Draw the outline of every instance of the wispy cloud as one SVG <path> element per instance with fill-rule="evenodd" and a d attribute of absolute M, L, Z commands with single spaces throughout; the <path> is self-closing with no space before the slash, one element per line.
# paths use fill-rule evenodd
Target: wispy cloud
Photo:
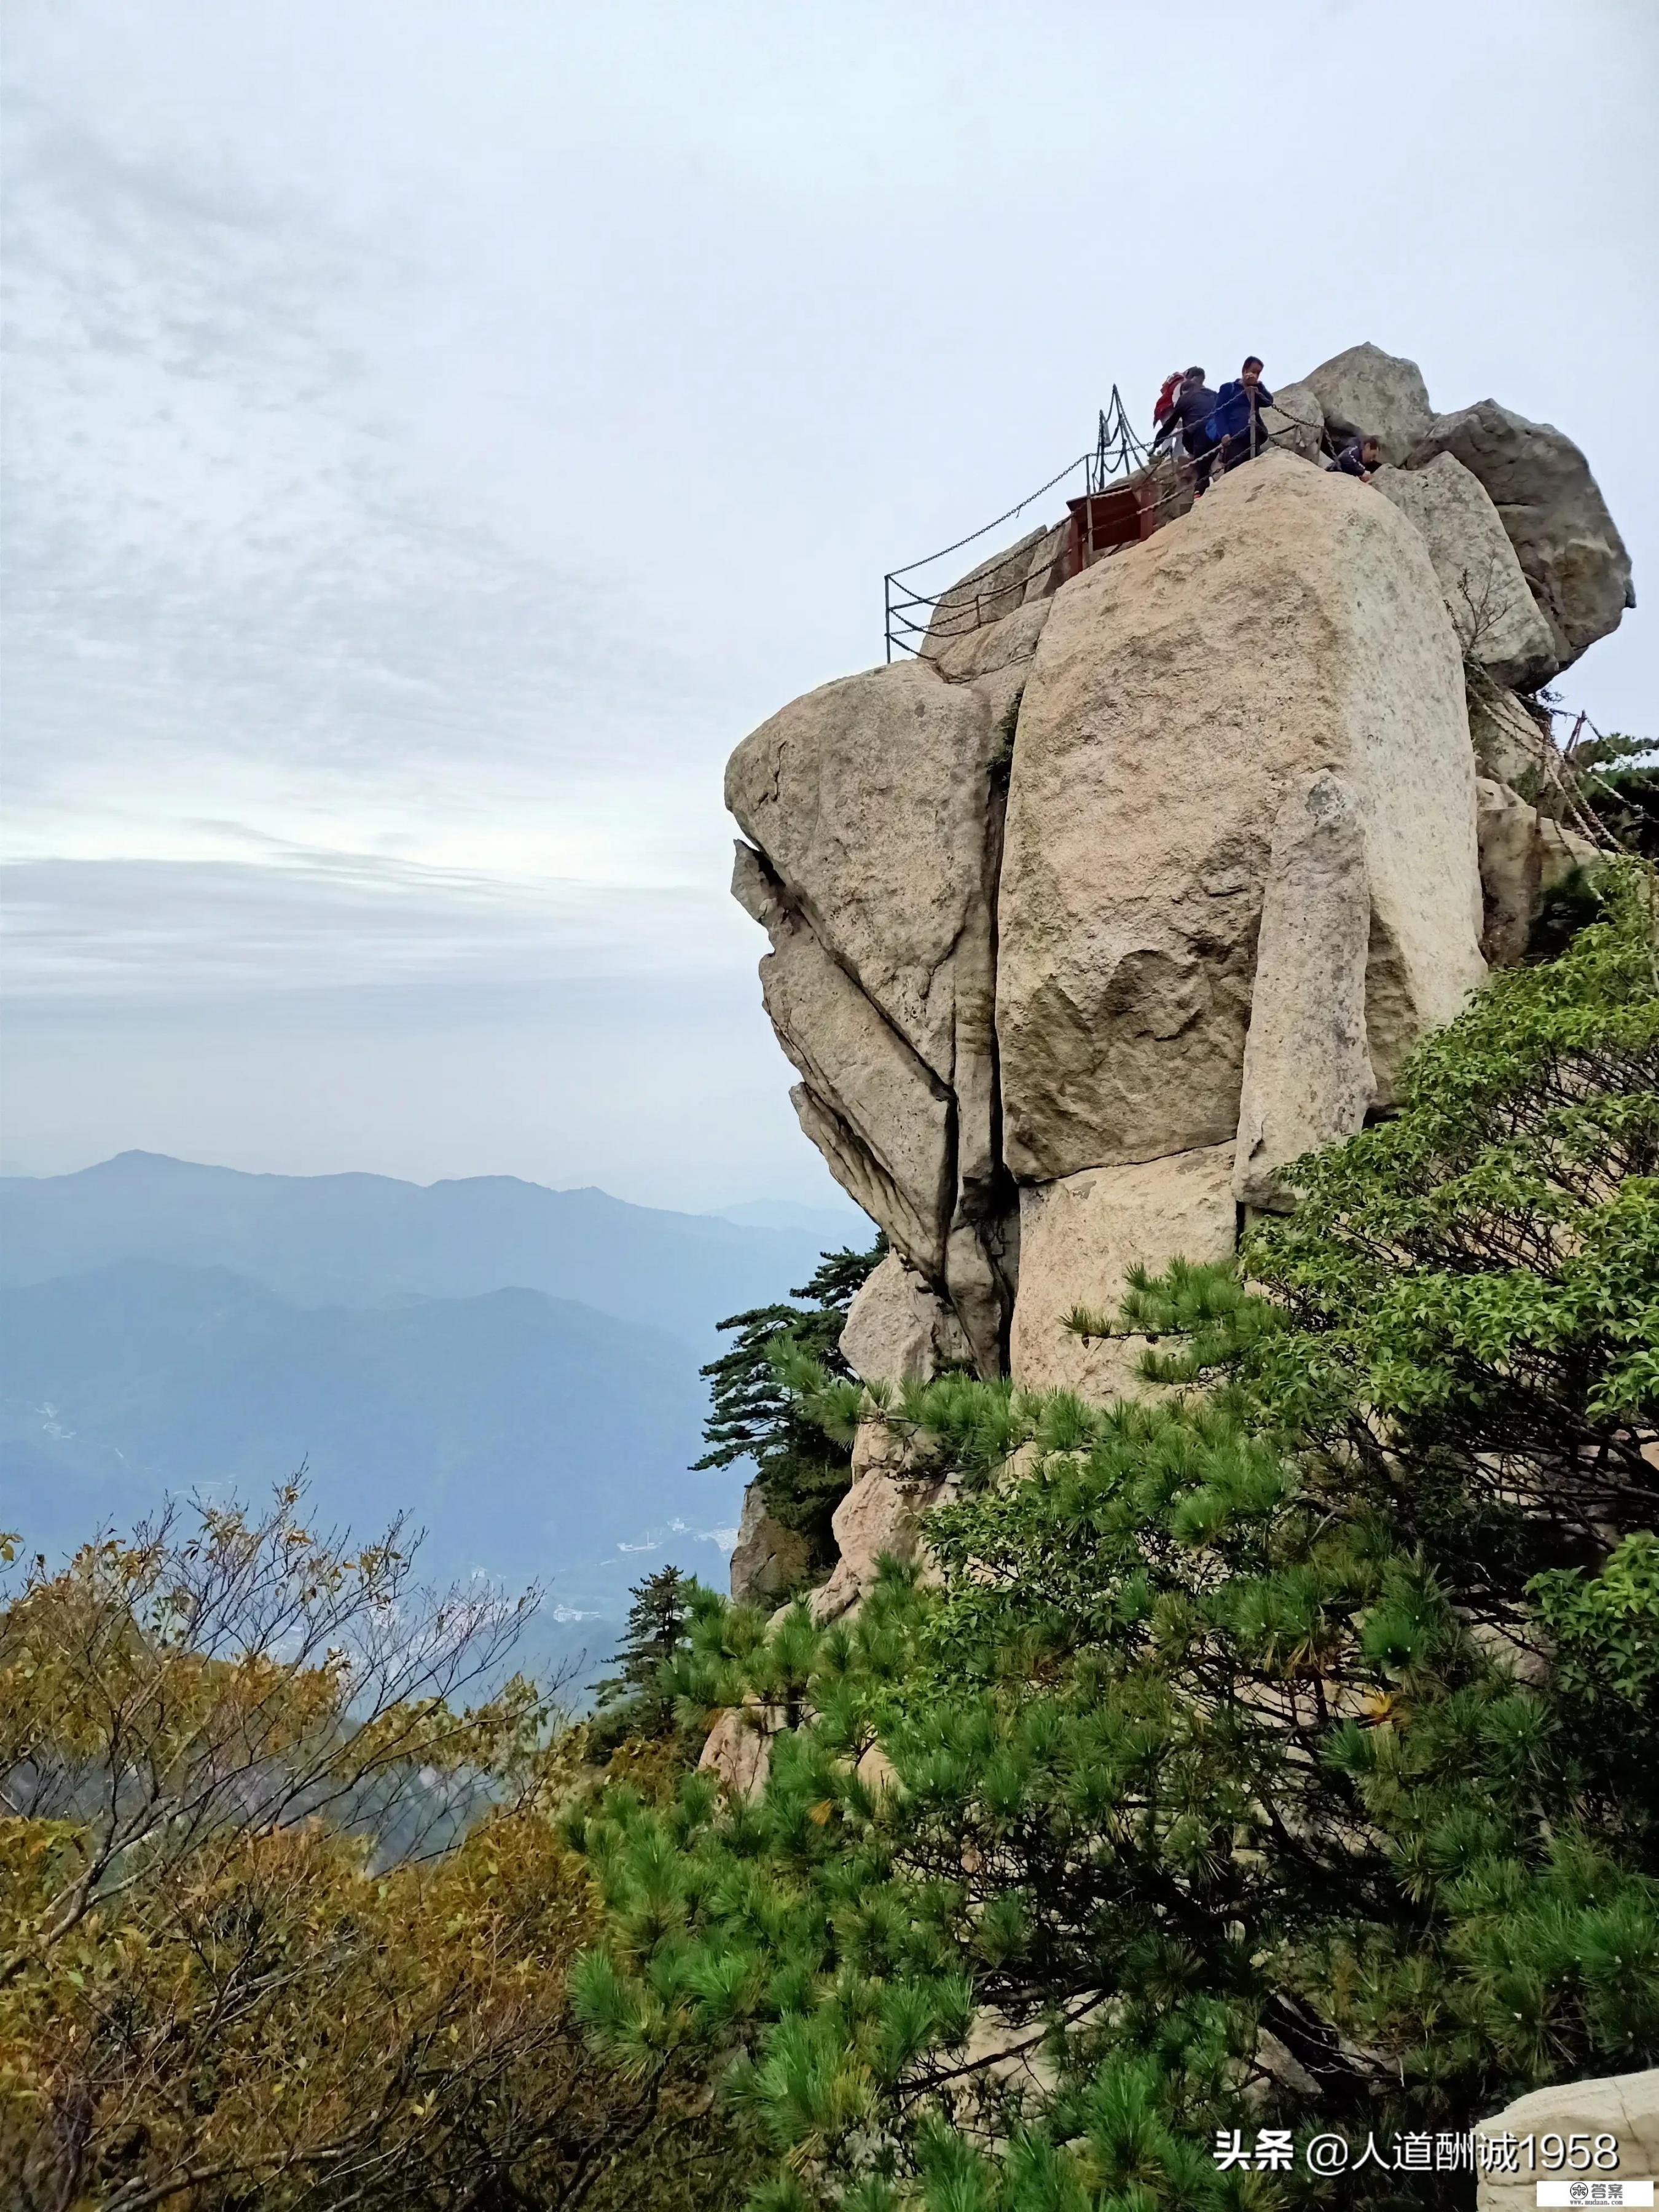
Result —
<path fill-rule="evenodd" d="M 680 1155 L 667 1187 L 702 1189 L 687 1103 L 708 1089 L 701 1069 L 655 1092 L 638 1073 L 686 1053 L 698 1020 L 715 1065 L 754 1054 L 731 1030 L 755 1025 L 750 933 L 725 899 L 715 742 L 695 752 L 684 663 L 623 573 L 577 547 L 562 555 L 453 483 L 438 491 L 364 331 L 410 325 L 410 264 L 397 235 L 338 216 L 300 173 L 183 149 L 140 156 L 59 104 L 14 93 L 9 111 L 3 643 L 6 676 L 7 988 L 14 1018 L 9 1142 L 23 1162 L 59 1167 L 134 1142 L 222 1157 L 269 1139 L 264 1066 L 279 1048 L 337 1078 L 297 1100 L 293 1166 L 385 1159 L 385 1117 L 343 1126 L 364 1084 L 409 1097 L 447 1093 L 420 1157 L 438 1170 L 511 1162 L 557 1177 L 559 1147 L 576 1147 L 583 1170 L 633 1186 L 623 1149 Z M 527 1140 L 517 1091 L 545 1094 L 549 1059 L 587 1069 Z M 495 1066 L 520 1054 L 514 1078 L 489 1077 L 448 1040 L 487 1021 Z M 597 1093 L 605 1071 L 635 1093 L 624 1110 Z M 471 1081 L 480 1144 L 461 1135 Z M 399 1143 L 422 1144 L 407 1112 Z"/>
<path fill-rule="evenodd" d="M 122 999 L 129 1003 L 265 992 L 343 992 L 398 979 L 416 996 L 434 985 L 508 983 L 526 990 L 553 982 L 704 974 L 727 967 L 733 927 L 722 902 L 701 889 L 618 887 L 553 878 L 516 878 L 371 854 L 284 847 L 273 841 L 260 861 L 39 859 L 3 871 L 9 928 L 8 988 L 15 1000 Z"/>
<path fill-rule="evenodd" d="M 14 805 L 96 769 L 179 751 L 198 763 L 246 759 L 292 775 L 371 774 L 433 804 L 462 764 L 544 764 L 551 748 L 569 781 L 615 769 L 634 706 L 636 740 L 672 689 L 672 666 L 641 646 L 616 584 L 547 563 L 452 502 L 438 512 L 404 453 L 377 424 L 374 383 L 344 334 L 355 284 L 388 281 L 366 240 L 338 236 L 302 198 L 257 198 L 238 181 L 122 158 L 85 130 L 16 100 L 9 151 L 7 665 L 13 725 L 27 734 L 12 767 Z M 603 733 L 584 708 L 602 681 L 608 707 Z"/>

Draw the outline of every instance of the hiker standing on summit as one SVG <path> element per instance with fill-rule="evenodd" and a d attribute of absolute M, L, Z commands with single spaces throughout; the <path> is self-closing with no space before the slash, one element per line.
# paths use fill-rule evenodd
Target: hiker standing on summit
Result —
<path fill-rule="evenodd" d="M 1223 384 L 1217 405 L 1206 427 L 1219 445 L 1220 465 L 1224 473 L 1266 450 L 1272 441 L 1261 420 L 1261 411 L 1274 404 L 1273 392 L 1261 382 L 1263 363 L 1259 356 L 1246 357 L 1238 379 Z"/>
<path fill-rule="evenodd" d="M 1158 425 L 1152 444 L 1154 455 L 1164 442 L 1180 432 L 1183 452 L 1194 461 L 1194 496 L 1200 496 L 1207 490 L 1217 442 L 1206 427 L 1218 403 L 1218 396 L 1205 385 L 1205 369 L 1194 365 L 1186 369 L 1171 407 Z"/>

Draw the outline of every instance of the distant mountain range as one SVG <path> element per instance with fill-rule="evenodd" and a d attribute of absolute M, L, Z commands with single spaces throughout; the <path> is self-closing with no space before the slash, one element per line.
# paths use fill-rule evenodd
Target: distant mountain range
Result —
<path fill-rule="evenodd" d="M 472 1573 L 548 1586 L 541 1644 L 609 1652 L 631 1582 L 670 1559 L 720 1584 L 743 1472 L 693 1474 L 707 1400 L 697 1369 L 718 1343 L 718 1320 L 804 1283 L 826 1245 L 865 1240 L 853 1213 L 774 1222 L 769 1202 L 705 1217 L 629 1206 L 594 1189 L 560 1192 L 503 1177 L 419 1186 L 371 1176 L 266 1177 L 130 1152 L 76 1176 L 0 1179 L 0 1523 L 53 1554 L 109 1522 L 124 1526 L 171 1491 L 257 1496 L 304 1462 L 320 1517 L 372 1531 L 401 1510 L 429 1531 L 424 1567 L 436 1579 Z"/>
<path fill-rule="evenodd" d="M 297 1304 L 366 1306 L 397 1292 L 463 1298 L 507 1287 L 536 1290 L 678 1334 L 706 1358 L 716 1341 L 715 1322 L 744 1304 L 782 1295 L 811 1271 L 837 1217 L 802 1209 L 805 1223 L 678 1213 L 630 1205 L 593 1188 L 560 1191 L 509 1177 L 475 1177 L 421 1186 L 380 1176 L 351 1174 L 313 1177 L 253 1175 L 133 1151 L 76 1174 L 46 1178 L 0 1177 L 0 1285 L 26 1285 L 139 1257 L 186 1267 L 225 1267 Z M 767 1201 L 738 1213 L 797 1211 Z M 848 1208 L 851 1237 L 859 1241 L 858 1217 Z"/>

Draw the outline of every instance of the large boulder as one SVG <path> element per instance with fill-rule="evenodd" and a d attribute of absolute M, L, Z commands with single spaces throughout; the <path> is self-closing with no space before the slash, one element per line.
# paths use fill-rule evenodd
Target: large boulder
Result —
<path fill-rule="evenodd" d="M 1592 2203 L 1591 2186 L 1597 2182 L 1659 2180 L 1659 2069 L 1614 2076 L 1577 2081 L 1532 2092 L 1514 2101 L 1477 2129 L 1492 2159 L 1481 2158 L 1477 2212 L 1529 2212 L 1537 2203 L 1540 2181 L 1587 2185 L 1582 2203 Z M 1542 2162 L 1547 2137 L 1559 2137 L 1564 2158 L 1573 2163 L 1547 2166 Z M 1607 2166 L 1594 2164 L 1598 2138 L 1613 2137 L 1616 2163 Z M 1571 2148 L 1570 2138 L 1583 2137 L 1586 2147 L 1581 2160 Z"/>
<path fill-rule="evenodd" d="M 1224 1261 L 1234 1250 L 1237 1210 L 1231 1186 L 1234 1148 L 1229 1143 L 1132 1165 L 1096 1169 L 1024 1190 L 1021 1203 L 1021 1270 L 1012 1334 L 1011 1371 L 1016 1382 L 1030 1389 L 1066 1389 L 1099 1404 L 1142 1391 L 1137 1367 L 1146 1340 L 1137 1336 L 1085 1339 L 1065 1326 L 1074 1308 L 1114 1322 L 1134 1267 L 1159 1270 L 1178 1255 L 1200 1262 Z"/>
<path fill-rule="evenodd" d="M 744 740 L 727 765 L 726 802 L 753 844 L 739 849 L 733 893 L 768 929 L 775 949 L 762 969 L 767 1005 L 784 1048 L 805 1079 L 797 1111 L 844 1187 L 887 1231 L 895 1246 L 955 1304 L 981 1366 L 997 1370 L 1008 1297 L 1002 1224 L 1009 1207 L 996 1161 L 993 897 L 1001 839 L 1002 781 L 1007 737 L 978 682 L 948 682 L 930 665 L 913 660 L 830 684 L 793 703 Z"/>
<path fill-rule="evenodd" d="M 946 1366 L 969 1364 L 972 1354 L 957 1315 L 897 1254 L 890 1252 L 877 1266 L 853 1300 L 840 1337 L 840 1352 L 856 1376 L 868 1384 L 928 1380 Z"/>
<path fill-rule="evenodd" d="M 931 666 L 912 660 L 834 682 L 797 700 L 761 726 L 734 750 L 726 773 L 726 803 L 817 939 L 941 1081 L 953 1080 L 962 1015 L 954 952 L 976 913 L 987 910 L 988 779 L 996 739 L 987 703 L 972 687 L 943 682 Z"/>
<path fill-rule="evenodd" d="M 1382 468 L 1372 478 L 1376 488 L 1412 520 L 1425 538 L 1465 657 L 1481 665 L 1500 685 L 1531 690 L 1548 680 L 1559 667 L 1552 631 L 1539 610 L 1498 510 L 1478 478 L 1449 452 L 1415 469 Z"/>
<path fill-rule="evenodd" d="M 1552 631 L 1558 663 L 1564 668 L 1617 626 L 1626 608 L 1635 605 L 1630 557 L 1580 448 L 1552 424 L 1537 424 L 1488 398 L 1458 412 L 1437 417 L 1419 436 L 1407 459 L 1410 468 L 1423 469 L 1442 453 L 1451 453 L 1479 479 L 1495 504 L 1534 598 Z"/>
<path fill-rule="evenodd" d="M 1524 796 L 1535 798 L 1547 781 L 1550 750 L 1547 718 L 1512 691 L 1493 681 L 1479 665 L 1466 664 L 1466 693 L 1472 743 L 1479 774 L 1511 786 Z"/>
<path fill-rule="evenodd" d="M 1416 362 L 1393 356 L 1368 343 L 1348 349 L 1316 368 L 1303 381 L 1319 401 L 1329 439 L 1334 443 L 1367 434 L 1377 437 L 1384 462 L 1399 464 L 1429 429 L 1434 417 L 1424 380 Z"/>
<path fill-rule="evenodd" d="M 1275 405 L 1262 411 L 1262 423 L 1280 449 L 1291 452 L 1311 462 L 1320 462 L 1325 434 L 1325 419 L 1319 398 L 1310 384 L 1280 386 L 1275 392 Z"/>
<path fill-rule="evenodd" d="M 740 1705 L 723 1710 L 706 1740 L 698 1761 L 699 1771 L 712 1773 L 720 1785 L 738 1798 L 752 1801 L 763 1794 L 769 1774 L 773 1740 L 787 1727 L 786 1709 L 750 1698 Z"/>
<path fill-rule="evenodd" d="M 1189 515 L 1065 585 L 1045 627 L 1025 689 L 1012 764 L 1000 896 L 997 1002 L 1005 1154 L 1014 1174 L 1034 1182 L 1231 1141 L 1236 1137 L 1257 937 L 1275 818 L 1293 778 L 1330 768 L 1351 787 L 1362 824 L 1370 897 L 1366 1028 L 1381 1096 L 1418 1036 L 1452 1018 L 1481 972 L 1473 767 L 1460 654 L 1425 544 L 1407 520 L 1366 486 L 1275 453 L 1224 478 Z"/>
<path fill-rule="evenodd" d="M 1048 597 L 1023 604 L 1006 615 L 953 639 L 933 656 L 931 665 L 950 682 L 964 682 L 993 675 L 1011 665 L 1030 661 L 1053 603 Z"/>
<path fill-rule="evenodd" d="M 1042 599 L 1057 587 L 1067 522 L 1032 530 L 1012 546 L 978 562 L 959 580 L 933 600 L 930 615 L 925 604 L 907 609 L 907 623 L 926 625 L 916 648 L 923 658 L 942 656 L 953 643 L 980 628 L 1002 620 L 1024 602 Z"/>
<path fill-rule="evenodd" d="M 1367 1039 L 1365 1008 L 1370 906 L 1363 824 L 1353 792 L 1330 770 L 1291 778 L 1275 823 L 1262 910 L 1245 1054 L 1232 1188 L 1238 1203 L 1263 1210 L 1288 1205 L 1280 1172 L 1304 1153 L 1359 1129 L 1376 1090 Z"/>
<path fill-rule="evenodd" d="M 949 682 L 970 684 L 987 702 L 997 741 L 996 761 L 1003 761 L 1011 751 L 1019 701 L 1040 635 L 1053 603 L 1051 596 L 1029 601 L 1006 616 L 952 641 L 931 663 Z"/>

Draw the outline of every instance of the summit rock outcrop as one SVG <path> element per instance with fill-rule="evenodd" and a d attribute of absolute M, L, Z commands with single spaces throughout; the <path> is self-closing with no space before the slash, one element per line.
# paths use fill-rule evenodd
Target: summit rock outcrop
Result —
<path fill-rule="evenodd" d="M 771 940 L 760 969 L 767 1012 L 799 1079 L 793 1094 L 803 1127 L 892 1248 L 852 1308 L 842 1349 L 866 1382 L 898 1385 L 954 1365 L 1103 1399 L 1135 1388 L 1134 1345 L 1066 1326 L 1073 1310 L 1111 1313 L 1135 1266 L 1226 1257 L 1250 1213 L 1286 1205 L 1285 1168 L 1389 1106 L 1412 1046 L 1455 1014 L 1488 965 L 1520 958 L 1540 890 L 1576 856 L 1535 806 L 1548 715 L 1528 694 L 1614 624 L 1631 598 L 1628 556 L 1577 447 L 1492 403 L 1436 416 L 1416 365 L 1363 345 L 1279 388 L 1272 451 L 1216 480 L 1201 501 L 1168 453 L 1144 477 L 1150 536 L 1089 560 L 1063 525 L 1032 531 L 938 595 L 917 657 L 825 684 L 775 714 L 736 750 L 726 793 L 741 830 L 732 888 Z M 856 1601 L 887 1524 L 918 1542 L 905 1472 L 870 1443 L 856 1455 L 835 1607 Z M 1342 435 L 1375 430 L 1391 464 L 1368 484 L 1318 465 Z"/>

